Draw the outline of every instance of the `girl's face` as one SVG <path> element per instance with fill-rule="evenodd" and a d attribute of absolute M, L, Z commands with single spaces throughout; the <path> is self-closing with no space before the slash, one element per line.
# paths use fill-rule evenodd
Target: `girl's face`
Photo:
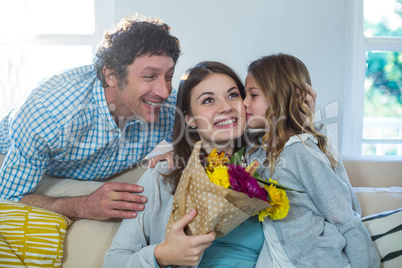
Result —
<path fill-rule="evenodd" d="M 270 104 L 262 92 L 258 89 L 253 77 L 254 76 L 248 75 L 246 79 L 245 85 L 246 97 L 244 100 L 244 104 L 246 108 L 247 124 L 248 128 L 256 128 L 254 129 L 260 128 L 265 129 L 266 125 L 266 119 L 265 115 L 268 108 Z"/>
<path fill-rule="evenodd" d="M 231 144 L 230 142 L 242 136 L 245 130 L 246 122 L 246 115 L 240 92 L 235 82 L 230 76 L 223 74 L 213 73 L 192 89 L 190 105 L 190 114 L 186 116 L 186 123 L 192 127 L 196 127 L 199 134 L 203 141 L 204 148 L 208 154 L 215 148 L 219 148 L 224 150 L 229 153 L 224 147 L 230 148 Z"/>

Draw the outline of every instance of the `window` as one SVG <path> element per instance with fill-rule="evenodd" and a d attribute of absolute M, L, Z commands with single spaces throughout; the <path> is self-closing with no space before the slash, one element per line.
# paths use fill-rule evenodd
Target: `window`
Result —
<path fill-rule="evenodd" d="M 362 0 L 358 1 L 348 1 L 348 19 L 347 23 L 348 31 L 348 57 L 346 69 L 346 82 L 344 104 L 344 124 L 342 153 L 348 155 L 382 156 L 393 155 L 402 155 L 402 0 Z"/>
<path fill-rule="evenodd" d="M 96 47 L 103 34 L 104 29 L 111 26 L 114 22 L 114 17 L 109 14 L 114 14 L 114 1 L 99 0 L 14 0 L 12 1 L 0 1 L 0 22 L 2 34 L 0 38 L 0 116 L 2 116 L 13 108 L 25 98 L 38 82 L 44 78 L 66 69 L 82 65 L 91 64 Z M 102 17 L 102 21 L 95 20 Z"/>
<path fill-rule="evenodd" d="M 366 41 L 366 72 L 364 84 L 364 111 L 362 145 L 362 155 L 402 155 L 402 39 L 402 0 L 385 0 L 381 1 L 371 0 L 364 0 L 364 34 Z"/>

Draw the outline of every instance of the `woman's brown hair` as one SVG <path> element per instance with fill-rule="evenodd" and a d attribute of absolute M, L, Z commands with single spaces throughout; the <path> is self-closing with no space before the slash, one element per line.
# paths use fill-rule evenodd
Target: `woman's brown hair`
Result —
<path fill-rule="evenodd" d="M 339 164 L 329 150 L 329 143 L 326 136 L 316 131 L 312 122 L 305 118 L 311 118 L 312 114 L 305 104 L 307 93 L 307 84 L 311 85 L 310 75 L 306 66 L 302 61 L 293 56 L 284 54 L 278 54 L 263 57 L 251 63 L 248 68 L 248 74 L 252 76 L 258 88 L 264 95 L 270 104 L 266 112 L 267 128 L 265 133 L 262 137 L 262 146 L 266 152 L 266 164 L 270 165 L 271 174 L 273 174 L 277 159 L 289 137 L 289 133 L 296 134 L 308 133 L 312 135 L 317 139 L 320 150 L 326 155 L 333 169 Z"/>
<path fill-rule="evenodd" d="M 185 122 L 184 117 L 192 112 L 190 106 L 192 89 L 204 80 L 210 75 L 215 73 L 228 75 L 230 77 L 234 80 L 240 92 L 242 98 L 244 99 L 245 95 L 244 86 L 237 74 L 229 67 L 221 63 L 212 61 L 206 61 L 198 64 L 192 68 L 188 69 L 184 75 L 182 76 L 178 90 L 174 127 L 173 132 L 173 140 L 174 170 L 166 174 L 162 174 L 167 182 L 171 184 L 173 194 L 177 186 L 183 171 L 187 165 L 188 161 L 190 157 L 195 143 L 201 139 L 198 133 L 197 129 L 190 128 Z M 244 144 L 241 138 L 236 144 L 236 150 Z"/>

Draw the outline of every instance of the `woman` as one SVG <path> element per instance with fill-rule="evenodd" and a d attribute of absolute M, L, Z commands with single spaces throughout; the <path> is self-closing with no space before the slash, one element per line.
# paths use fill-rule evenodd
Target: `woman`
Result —
<path fill-rule="evenodd" d="M 227 235 L 214 241 L 215 233 L 197 236 L 186 236 L 183 228 L 196 217 L 196 211 L 192 211 L 175 223 L 165 237 L 165 228 L 172 206 L 174 192 L 196 142 L 202 139 L 204 156 L 208 154 L 215 148 L 230 154 L 243 145 L 242 138 L 245 129 L 246 121 L 244 106 L 242 102 L 244 95 L 244 87 L 237 75 L 228 67 L 218 62 L 203 62 L 191 69 L 183 76 L 178 90 L 177 109 L 175 123 L 173 135 L 175 160 L 180 159 L 175 163 L 175 169 L 171 172 L 160 167 L 156 170 L 148 169 L 137 184 L 144 186 L 144 195 L 149 199 L 144 212 L 139 212 L 137 218 L 124 220 L 121 225 L 105 258 L 104 267 L 153 267 L 173 265 L 181 266 L 220 267 L 247 267 L 264 266 L 267 253 L 261 224 L 256 217 L 251 217 Z M 201 154 L 200 160 L 204 159 Z M 266 249 L 263 254 L 262 248 Z"/>

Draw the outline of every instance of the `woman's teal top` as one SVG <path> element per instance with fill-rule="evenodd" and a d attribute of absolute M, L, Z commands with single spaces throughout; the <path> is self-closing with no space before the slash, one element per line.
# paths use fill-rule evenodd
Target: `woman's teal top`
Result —
<path fill-rule="evenodd" d="M 215 267 L 213 268 L 222 267 L 229 268 L 231 267 L 236 268 L 240 267 L 244 268 L 255 267 L 259 255 L 264 241 L 264 237 L 262 228 L 262 224 L 258 220 L 258 216 L 251 217 L 234 229 L 228 234 L 215 240 L 210 247 L 206 249 L 202 258 L 198 266 L 203 268 L 208 267 Z"/>

